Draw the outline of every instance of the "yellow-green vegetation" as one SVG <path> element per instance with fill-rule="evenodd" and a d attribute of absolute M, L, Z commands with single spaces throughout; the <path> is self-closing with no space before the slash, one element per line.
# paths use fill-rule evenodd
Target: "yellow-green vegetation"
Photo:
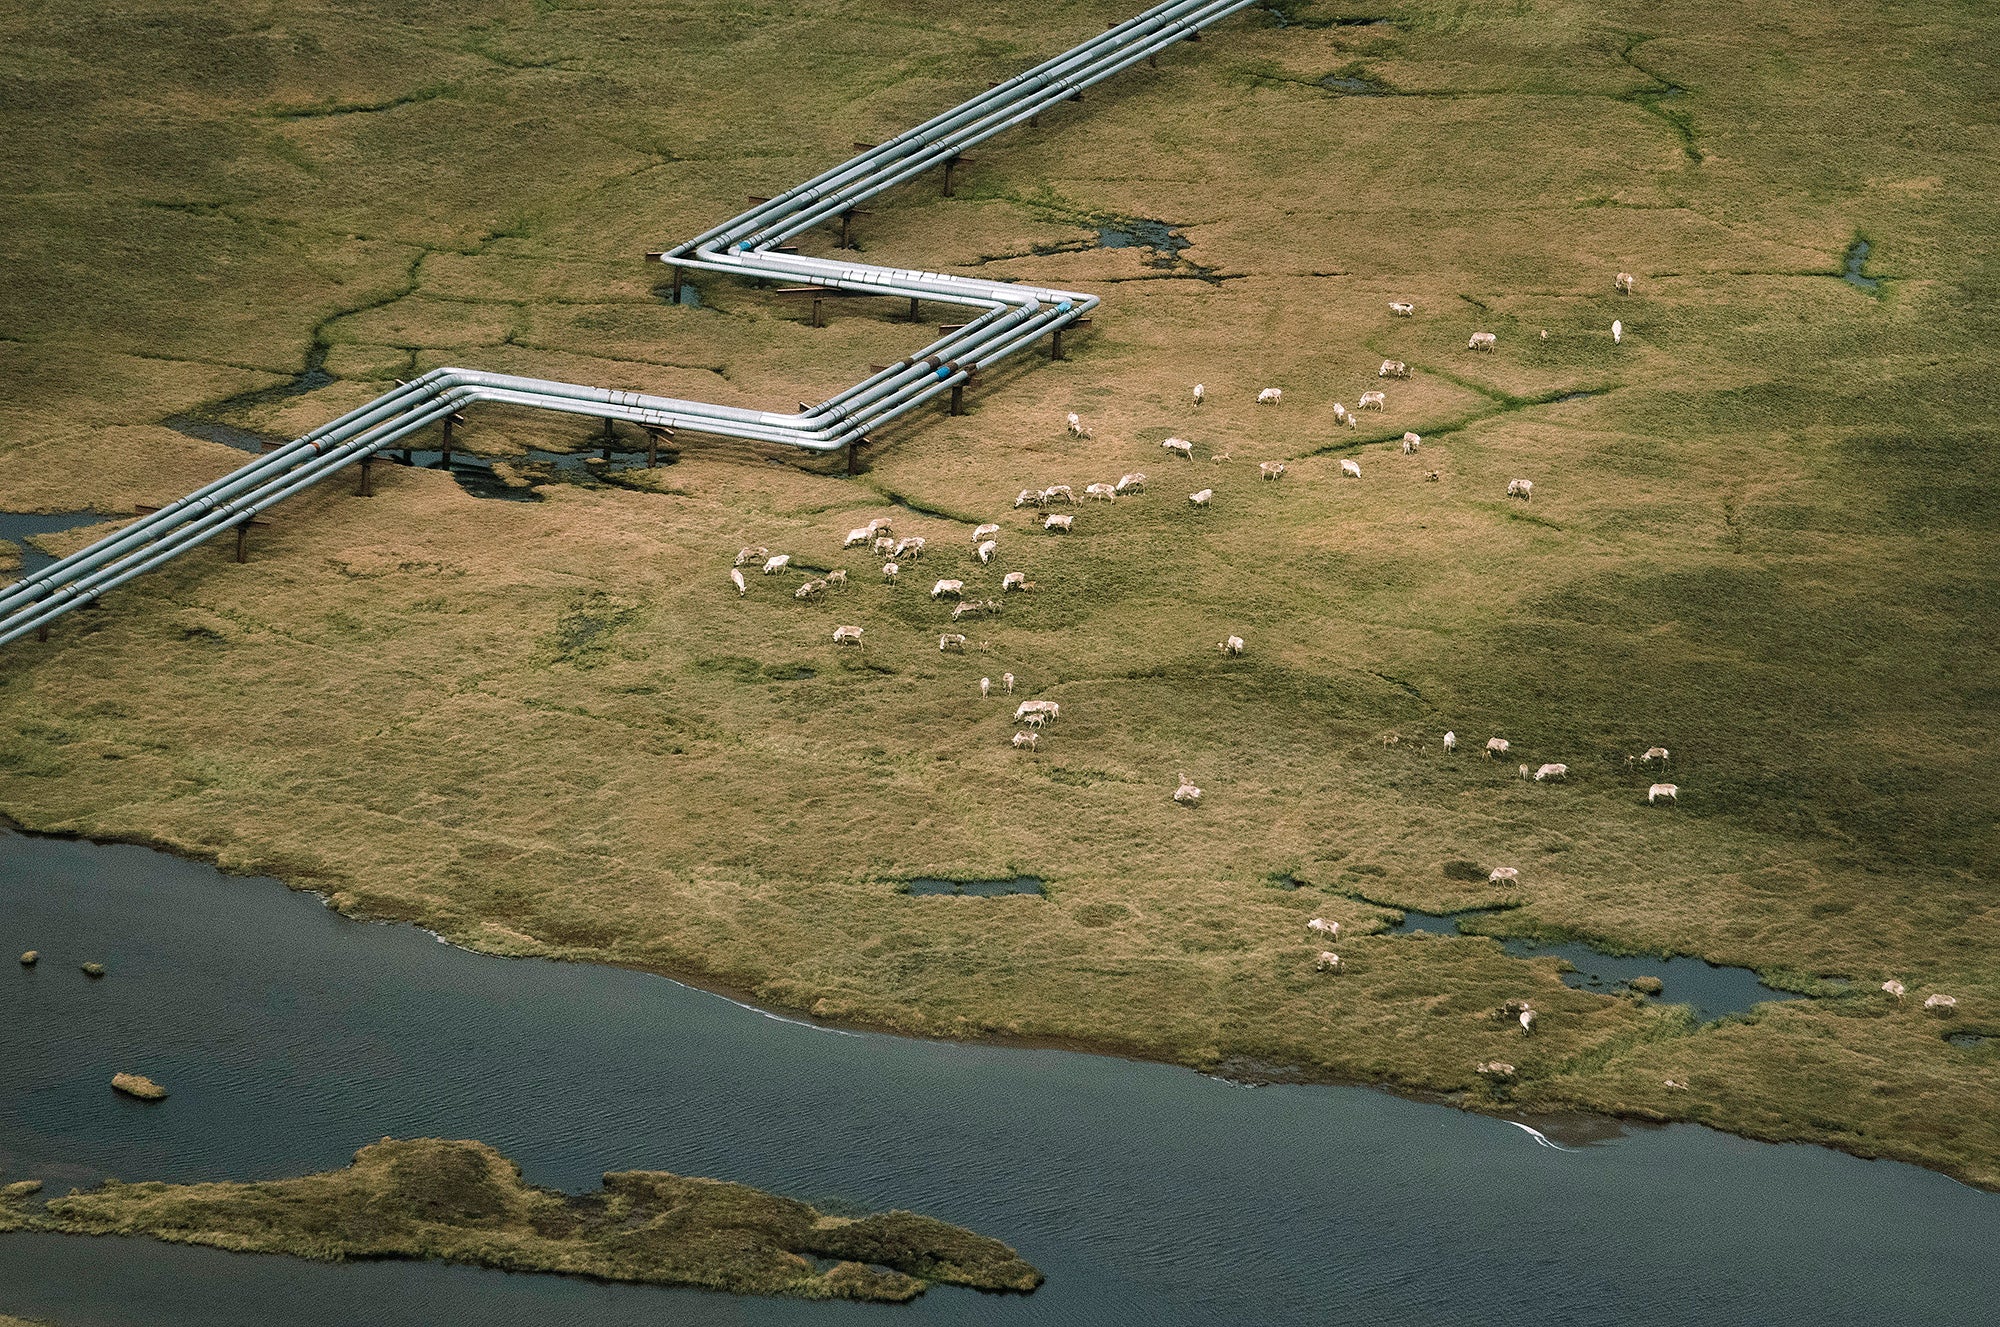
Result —
<path fill-rule="evenodd" d="M 345 1169 L 291 1179 L 248 1183 L 107 1183 L 50 1200 L 39 1213 L 12 1206 L 26 1228 L 89 1235 L 138 1235 L 241 1252 L 282 1253 L 327 1261 L 367 1258 L 430 1258 L 521 1272 L 550 1272 L 623 1282 L 691 1286 L 741 1293 L 905 1303 L 936 1282 L 993 1291 L 1032 1291 L 1042 1274 L 1000 1242 L 934 1219 L 900 1211 L 855 1218 L 823 1215 L 809 1205 L 732 1183 L 644 1171 L 605 1174 L 601 1191 L 576 1196 L 525 1185 L 516 1164 L 478 1141 L 385 1140 L 361 1149 Z"/>
<path fill-rule="evenodd" d="M 1959 3 L 1322 0 L 1247 15 L 977 153 L 952 201 L 922 181 L 882 199 L 858 231 L 870 259 L 1098 289 L 1108 302 L 1063 364 L 1011 362 L 979 383 L 964 419 L 933 410 L 876 440 L 851 480 L 697 440 L 661 471 L 544 485 L 540 503 L 477 501 L 438 473 L 393 469 L 367 502 L 341 482 L 285 506 L 239 568 L 219 545 L 0 656 L 0 808 L 32 827 L 155 839 L 494 951 L 630 963 L 746 990 L 762 1001 L 930 1035 L 1047 1037 L 1204 1066 L 1250 1059 L 1537 1109 L 1591 1108 L 1832 1144 L 2000 1185 L 2000 1053 L 1942 1033 L 2000 1030 L 1996 940 L 1994 282 L 1991 7 Z M 822 330 L 771 295 L 704 277 L 700 309 L 666 304 L 637 254 L 683 238 L 1127 14 L 1137 0 L 941 9 L 840 0 L 678 6 L 157 4 L 115 14 L 56 0 L 0 16 L 10 100 L 0 327 L 0 507 L 114 511 L 171 498 L 242 459 L 157 424 L 180 410 L 293 436 L 416 370 L 451 363 L 778 408 L 824 396 L 922 343 L 900 310 L 844 301 Z M 1749 965 L 1816 996 L 1697 1029 L 1675 1004 L 1578 992 L 1487 939 L 1379 936 L 1385 906 L 1453 908 L 1518 901 L 1486 926 Z M 1144 468 L 1149 494 L 1079 509 L 1074 536 L 1044 536 L 1009 505 L 1023 486 L 1108 480 Z M 945 656 L 929 580 L 960 575 L 983 598 L 1013 569 L 1038 582 Z M 725 570 L 747 543 L 855 575 L 822 605 L 758 576 L 740 601 Z M 461 436 L 488 452 L 587 444 L 589 425 L 480 411 Z M 891 590 L 842 535 L 885 513 L 932 545 Z M 1047 897 L 906 897 L 898 880 L 1040 875 Z M 1170 221 L 1192 245 L 1176 257 L 1091 242 L 1129 217 Z M 1021 695 L 1063 704 L 1035 754 L 1007 746 Z M 302 395 L 222 401 L 281 381 L 321 354 L 339 381 Z M 1313 915 L 1342 922 L 1340 974 L 1314 973 Z M 1330 407 L 1381 385 L 1389 408 L 1341 430 Z M 1004 525 L 994 566 L 972 561 L 971 523 Z M 1492 1011 L 1526 997 L 1541 1015 L 1533 1038 Z M 1522 781 L 1520 761 L 1568 763 L 1566 784 Z M 1024 690 L 982 702 L 976 682 L 1007 671 Z M 1206 790 L 1198 809 L 1169 802 L 1178 771 Z M 1665 775 L 1627 762 L 1655 743 L 1673 752 Z M 1959 997 L 1955 1021 L 1919 1011 L 1929 991 Z M 866 650 L 835 651 L 834 625 L 864 625 Z M 1680 785 L 1679 806 L 1645 804 L 1658 778 Z"/>
<path fill-rule="evenodd" d="M 145 1101 L 156 1101 L 165 1099 L 169 1094 L 166 1089 L 144 1075 L 120 1071 L 112 1076 L 111 1085 L 118 1093 Z"/>
<path fill-rule="evenodd" d="M 21 1229 L 31 1224 L 34 1219 L 24 1205 L 42 1189 L 42 1182 L 34 1180 L 19 1180 L 0 1185 L 0 1233 Z M 4 1320 L 0 1320 L 0 1327 L 4 1327 Z"/>

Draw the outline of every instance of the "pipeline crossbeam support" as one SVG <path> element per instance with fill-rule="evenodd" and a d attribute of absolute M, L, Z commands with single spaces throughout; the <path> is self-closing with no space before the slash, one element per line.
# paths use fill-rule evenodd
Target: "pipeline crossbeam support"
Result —
<path fill-rule="evenodd" d="M 646 256 L 674 270 L 676 303 L 687 272 L 708 272 L 811 290 L 817 324 L 826 298 L 885 295 L 908 299 L 912 325 L 923 302 L 949 305 L 967 315 L 914 353 L 812 407 L 785 413 L 458 368 L 437 368 L 352 410 L 0 591 L 0 645 L 46 629 L 63 615 L 230 530 L 239 537 L 261 512 L 357 463 L 362 494 L 373 493 L 372 457 L 410 447 L 410 437 L 440 426 L 444 469 L 451 470 L 455 428 L 470 405 L 501 404 L 631 423 L 647 433 L 649 465 L 681 431 L 827 453 L 843 453 L 851 472 L 859 442 L 943 394 L 957 414 L 975 371 L 1053 337 L 1053 358 L 1061 358 L 1061 333 L 1087 319 L 1100 300 L 1089 293 L 801 255 L 791 241 L 817 225 L 838 223 L 844 252 L 862 204 L 933 169 L 943 169 L 946 195 L 966 150 L 1083 96 L 1086 90 L 1200 36 L 1202 29 L 1250 7 L 1256 0 L 1166 0 L 1140 13 L 771 199 L 752 196 L 748 210 L 688 241 Z"/>

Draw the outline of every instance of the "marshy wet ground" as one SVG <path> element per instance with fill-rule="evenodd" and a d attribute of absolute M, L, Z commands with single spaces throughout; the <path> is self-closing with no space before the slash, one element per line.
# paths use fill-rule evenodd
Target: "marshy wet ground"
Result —
<path fill-rule="evenodd" d="M 1842 275 L 1842 280 L 1869 294 L 1878 294 L 1880 289 L 1880 280 L 1863 275 L 1863 270 L 1872 251 L 1872 244 L 1864 239 L 1856 239 L 1846 252 Z"/>
<path fill-rule="evenodd" d="M 1392 90 L 1385 85 L 1354 74 L 1328 74 L 1319 80 L 1319 85 L 1328 90 L 1342 95 L 1353 96 L 1376 97 L 1392 95 Z"/>
<path fill-rule="evenodd" d="M 913 895 L 969 895 L 987 897 L 1007 895 L 1041 895 L 1045 893 L 1044 882 L 1041 878 L 1029 875 L 1018 875 L 1010 878 L 955 880 L 933 877 L 917 877 L 906 881 L 906 892 Z"/>

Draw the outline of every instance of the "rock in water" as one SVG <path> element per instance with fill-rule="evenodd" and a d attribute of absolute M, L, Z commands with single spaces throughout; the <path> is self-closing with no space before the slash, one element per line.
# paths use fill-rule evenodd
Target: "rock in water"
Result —
<path fill-rule="evenodd" d="M 94 962 L 86 962 L 81 965 L 81 969 L 86 976 L 95 979 L 103 978 L 106 974 L 106 970 L 102 964 Z"/>
<path fill-rule="evenodd" d="M 1662 994 L 1664 987 L 1663 981 L 1659 978 L 1650 976 L 1640 976 L 1632 979 L 1629 983 L 1631 988 L 1644 994 L 1655 996 Z"/>
<path fill-rule="evenodd" d="M 33 967 L 38 961 L 40 956 L 37 950 L 30 949 L 22 953 L 19 961 L 25 967 Z"/>
<path fill-rule="evenodd" d="M 114 1075 L 111 1081 L 113 1088 L 120 1093 L 145 1101 L 156 1101 L 164 1099 L 168 1094 L 166 1090 L 146 1076 L 121 1072 Z"/>

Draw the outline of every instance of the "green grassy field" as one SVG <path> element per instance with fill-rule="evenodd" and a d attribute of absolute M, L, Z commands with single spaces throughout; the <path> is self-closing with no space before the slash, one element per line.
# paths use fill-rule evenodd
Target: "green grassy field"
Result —
<path fill-rule="evenodd" d="M 828 1017 L 930 1034 L 1048 1038 L 1195 1064 L 1273 1062 L 1496 1106 L 1609 1110 L 1898 1157 L 2000 1185 L 2000 1052 L 1945 1033 L 2000 1033 L 1995 748 L 1994 161 L 1991 9 L 1967 4 L 1320 3 L 1249 14 L 978 154 L 951 201 L 926 182 L 885 197 L 859 228 L 865 259 L 1098 290 L 1107 304 L 1063 364 L 1012 362 L 980 384 L 963 419 L 932 411 L 874 442 L 854 480 L 697 440 L 660 472 L 544 485 L 540 503 L 478 501 L 437 473 L 390 470 L 369 502 L 339 481 L 282 509 L 240 569 L 217 546 L 0 655 L 0 809 L 33 828 L 153 839 L 493 950 L 640 964 Z M 669 306 L 638 260 L 1100 28 L 1128 5 L 1018 2 L 978 13 L 851 3 L 395 7 L 161 5 L 113 18 L 65 0 L 0 19 L 9 96 L 0 330 L 0 509 L 121 511 L 170 498 L 244 459 L 157 423 L 186 410 L 292 436 L 421 369 L 452 363 L 777 408 L 821 398 L 918 345 L 920 331 L 856 300 L 817 330 L 774 296 L 703 278 L 701 308 Z M 1377 936 L 1392 907 L 1457 908 L 1518 900 L 1490 926 L 1747 965 L 1816 996 L 1698 1029 L 1671 1004 L 1578 992 L 1487 939 Z M 1148 495 L 1079 509 L 1074 536 L 1045 536 L 1009 504 L 1022 486 L 1107 480 L 1148 471 Z M 725 573 L 745 543 L 853 573 L 854 587 L 817 606 L 758 576 L 740 602 Z M 942 656 L 931 579 L 959 575 L 984 596 L 1012 569 L 1039 583 Z M 483 411 L 463 436 L 490 453 L 588 445 L 587 424 Z M 841 537 L 878 514 L 932 544 L 893 589 Z M 1040 874 L 1048 898 L 908 897 L 903 878 Z M 1178 258 L 1083 243 L 1131 217 L 1169 221 L 1192 243 Z M 1012 702 L 1032 694 L 1064 705 L 1037 753 L 1010 749 Z M 1387 356 L 1415 369 L 1356 430 L 1335 427 Z M 337 382 L 307 394 L 222 407 L 323 355 Z M 1342 922 L 1340 976 L 1314 974 L 1313 915 Z M 1520 868 L 1515 890 L 1452 878 L 1458 861 Z M 1492 1011 L 1524 997 L 1542 1013 L 1533 1039 Z M 996 564 L 973 561 L 970 527 L 1003 524 Z M 1566 785 L 1524 783 L 1517 763 L 1567 762 Z M 1520 1069 L 1500 1096 L 1474 1070 L 1495 1057 Z M 1655 743 L 1674 752 L 1664 777 L 1626 763 Z M 982 701 L 976 681 L 1009 670 L 1023 691 Z M 1206 790 L 1198 809 L 1168 800 L 1181 770 Z M 866 652 L 834 651 L 840 622 L 867 627 Z M 1681 785 L 1678 808 L 1645 805 L 1654 777 Z M 1959 998 L 1948 1022 L 1917 1008 L 1932 991 Z M 1872 290 L 1841 278 L 1857 240 Z"/>
<path fill-rule="evenodd" d="M 484 1144 L 465 1141 L 384 1139 L 360 1150 L 347 1168 L 315 1175 L 254 1183 L 163 1184 L 110 1182 L 13 1213 L 28 1228 L 86 1235 L 138 1235 L 241 1252 L 284 1253 L 326 1261 L 390 1258 L 432 1259 L 523 1272 L 561 1273 L 612 1281 L 701 1287 L 738 1293 L 899 1303 L 915 1299 L 933 1282 L 991 1291 L 1032 1292 L 1044 1278 L 1001 1242 L 928 1217 L 900 1211 L 856 1217 L 827 1216 L 808 1205 L 736 1184 L 656 1172 L 607 1173 L 601 1191 L 575 1196 L 525 1185 L 515 1164 Z"/>

